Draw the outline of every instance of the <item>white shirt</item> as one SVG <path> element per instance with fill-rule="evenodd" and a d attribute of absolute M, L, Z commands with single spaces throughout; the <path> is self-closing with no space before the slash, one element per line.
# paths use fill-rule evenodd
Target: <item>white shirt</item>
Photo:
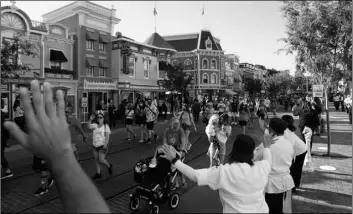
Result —
<path fill-rule="evenodd" d="M 269 211 L 267 204 L 264 197 L 264 189 L 268 180 L 268 175 L 271 169 L 270 164 L 266 159 L 262 161 L 254 162 L 253 167 L 245 163 L 237 163 L 221 165 L 217 167 L 211 167 L 213 168 L 195 170 L 195 176 L 199 186 L 208 186 L 214 190 L 219 190 L 220 199 L 223 206 L 223 213 L 268 213 Z"/>
<path fill-rule="evenodd" d="M 91 124 L 91 129 L 93 129 L 93 146 L 96 147 L 104 146 L 107 143 L 105 142 L 106 138 L 105 134 L 106 132 L 108 136 L 111 132 L 109 126 L 106 124 L 99 128 L 97 124 L 93 123 L 95 124 Z"/>
<path fill-rule="evenodd" d="M 135 114 L 134 110 L 126 110 L 125 115 L 126 113 L 126 119 L 133 119 Z"/>
<path fill-rule="evenodd" d="M 290 167 L 292 163 L 292 160 L 294 156 L 294 150 L 292 144 L 282 136 L 277 136 L 275 143 L 270 146 L 270 148 L 272 159 L 272 164 L 271 171 L 269 175 L 269 179 L 268 184 L 266 188 L 266 193 L 282 193 L 294 187 L 294 182 L 290 173 Z"/>
<path fill-rule="evenodd" d="M 288 140 L 292 145 L 294 150 L 294 157 L 295 157 L 302 154 L 306 152 L 307 150 L 305 142 L 304 142 L 293 132 L 288 129 L 286 129 L 284 133 L 284 138 Z"/>

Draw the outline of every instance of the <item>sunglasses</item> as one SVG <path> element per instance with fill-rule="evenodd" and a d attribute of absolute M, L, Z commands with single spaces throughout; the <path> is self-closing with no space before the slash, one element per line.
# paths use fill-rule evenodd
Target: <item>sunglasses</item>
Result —
<path fill-rule="evenodd" d="M 103 119 L 103 117 L 97 117 L 97 119 Z"/>

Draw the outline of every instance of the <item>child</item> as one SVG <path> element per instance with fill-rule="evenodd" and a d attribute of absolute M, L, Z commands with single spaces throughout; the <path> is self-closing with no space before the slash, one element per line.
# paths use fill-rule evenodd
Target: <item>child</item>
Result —
<path fill-rule="evenodd" d="M 219 122 L 219 116 L 217 115 L 212 115 L 210 119 L 209 120 L 208 126 L 206 127 L 205 131 L 208 137 L 209 143 L 210 141 L 210 146 L 207 154 L 209 155 L 210 159 L 210 167 L 214 166 L 213 165 L 213 159 L 214 159 L 218 161 L 218 165 L 220 164 L 220 160 L 218 155 L 221 148 L 220 144 L 218 140 L 217 135 L 220 131 Z"/>
<path fill-rule="evenodd" d="M 303 132 L 302 132 L 304 136 L 306 145 L 307 147 L 307 153 L 305 157 L 304 164 L 304 168 L 305 168 L 310 172 L 314 171 L 314 169 L 312 165 L 311 152 L 311 138 L 313 133 L 311 128 L 305 126 Z"/>
<path fill-rule="evenodd" d="M 231 133 L 232 128 L 229 122 L 229 118 L 230 119 L 228 114 L 222 114 L 220 117 L 220 124 L 221 128 L 217 135 L 217 138 L 219 142 L 220 146 L 220 150 L 218 156 L 220 165 L 221 164 L 225 163 L 224 162 L 226 151 L 226 143 Z"/>

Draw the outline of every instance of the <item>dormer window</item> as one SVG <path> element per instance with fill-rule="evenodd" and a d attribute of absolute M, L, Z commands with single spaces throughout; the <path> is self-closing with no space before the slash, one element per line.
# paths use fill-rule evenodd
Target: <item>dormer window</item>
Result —
<path fill-rule="evenodd" d="M 206 49 L 212 49 L 212 42 L 209 37 L 208 38 L 205 42 Z"/>

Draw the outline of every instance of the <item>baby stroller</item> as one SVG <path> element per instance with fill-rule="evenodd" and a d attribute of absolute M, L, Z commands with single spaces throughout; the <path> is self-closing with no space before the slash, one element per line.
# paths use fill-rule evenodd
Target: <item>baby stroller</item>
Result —
<path fill-rule="evenodd" d="M 134 193 L 130 194 L 130 201 L 129 206 L 132 211 L 138 211 L 140 204 L 140 200 L 143 199 L 147 201 L 150 207 L 150 213 L 155 214 L 159 213 L 159 205 L 165 203 L 169 200 L 169 207 L 173 209 L 177 208 L 180 200 L 180 195 L 173 190 L 175 186 L 175 181 L 177 176 L 180 172 L 176 169 L 172 171 L 171 168 L 171 163 L 167 160 L 163 158 L 159 157 L 161 155 L 157 155 L 157 165 L 154 167 L 150 167 L 151 161 L 153 157 L 150 157 L 143 160 L 139 161 L 135 164 L 134 173 L 134 181 L 140 184 Z M 185 159 L 185 155 L 181 159 L 182 163 Z"/>

